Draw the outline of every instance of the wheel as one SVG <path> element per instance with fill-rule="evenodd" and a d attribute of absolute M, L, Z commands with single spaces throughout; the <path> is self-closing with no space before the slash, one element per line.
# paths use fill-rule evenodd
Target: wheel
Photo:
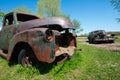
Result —
<path fill-rule="evenodd" d="M 24 49 L 22 49 L 19 54 L 18 59 L 18 64 L 20 64 L 25 67 L 31 66 L 33 63 L 34 58 L 31 53 Z"/>
<path fill-rule="evenodd" d="M 95 44 L 99 43 L 95 40 L 96 38 L 95 36 L 92 40 L 93 45 L 94 44 Z"/>
<path fill-rule="evenodd" d="M 92 40 L 91 39 L 87 40 L 90 42 L 88 43 L 92 43 Z"/>
<path fill-rule="evenodd" d="M 110 43 L 114 43 L 114 40 L 111 40 Z"/>

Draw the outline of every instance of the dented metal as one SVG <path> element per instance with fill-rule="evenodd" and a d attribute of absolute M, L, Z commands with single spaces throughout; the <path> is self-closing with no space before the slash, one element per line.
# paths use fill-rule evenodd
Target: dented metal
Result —
<path fill-rule="evenodd" d="M 30 53 L 34 54 L 38 61 L 46 62 L 50 63 L 55 61 L 56 59 L 57 58 L 63 55 L 63 54 L 67 54 L 67 57 L 69 57 L 73 56 L 75 48 L 76 48 L 76 35 L 72 34 L 74 33 L 69 32 L 69 29 L 74 29 L 73 25 L 72 24 L 68 19 L 56 17 L 45 18 L 41 19 L 33 15 L 24 13 L 16 12 L 12 12 L 10 13 L 9 13 L 4 17 L 2 31 L 1 29 L 0 36 L 0 47 L 3 51 L 5 50 L 8 52 L 6 53 L 0 53 L 2 55 L 8 60 L 10 61 L 11 60 L 14 58 L 17 59 L 19 55 L 21 50 L 24 49 L 28 51 Z M 60 32 L 63 31 L 64 31 L 64 33 Z M 61 60 L 62 61 L 65 59 Z M 60 61 L 59 62 L 60 64 Z"/>

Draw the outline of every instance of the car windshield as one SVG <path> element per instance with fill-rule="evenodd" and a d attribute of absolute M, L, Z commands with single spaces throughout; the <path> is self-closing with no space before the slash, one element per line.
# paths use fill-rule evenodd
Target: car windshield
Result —
<path fill-rule="evenodd" d="M 103 30 L 97 30 L 99 31 L 94 31 L 94 33 L 105 33 L 105 31 Z"/>
<path fill-rule="evenodd" d="M 17 14 L 17 20 L 22 22 L 31 20 L 36 19 L 40 19 L 37 17 L 32 15 L 22 14 L 18 13 L 20 14 Z"/>

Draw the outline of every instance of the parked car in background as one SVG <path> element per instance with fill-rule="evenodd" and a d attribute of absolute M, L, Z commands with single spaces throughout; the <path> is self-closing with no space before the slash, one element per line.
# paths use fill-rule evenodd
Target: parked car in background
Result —
<path fill-rule="evenodd" d="M 114 43 L 115 39 L 114 36 L 116 35 L 112 34 L 108 34 L 103 30 L 97 30 L 90 32 L 88 36 L 88 39 L 89 43 L 100 43 L 105 42 Z"/>

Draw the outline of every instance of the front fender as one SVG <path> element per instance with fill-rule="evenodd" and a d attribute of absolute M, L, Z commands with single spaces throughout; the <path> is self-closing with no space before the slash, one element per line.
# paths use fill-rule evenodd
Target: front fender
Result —
<path fill-rule="evenodd" d="M 50 43 L 49 43 L 44 40 L 43 39 L 44 34 L 47 29 L 46 28 L 42 29 L 37 28 L 37 29 L 26 30 L 19 33 L 15 35 L 14 36 L 11 40 L 10 43 L 8 51 L 7 60 L 10 60 L 12 53 L 16 44 L 20 42 L 23 42 L 28 43 L 33 50 L 36 57 L 39 61 L 47 62 L 50 63 L 54 61 L 55 46 L 55 41 L 54 40 Z"/>
<path fill-rule="evenodd" d="M 28 31 L 25 31 L 18 33 L 14 35 L 12 39 L 10 40 L 9 45 L 8 51 L 7 60 L 11 60 L 10 59 L 12 55 L 12 53 L 16 44 L 20 42 L 24 42 L 26 43 L 30 42 L 28 40 L 29 32 Z"/>

